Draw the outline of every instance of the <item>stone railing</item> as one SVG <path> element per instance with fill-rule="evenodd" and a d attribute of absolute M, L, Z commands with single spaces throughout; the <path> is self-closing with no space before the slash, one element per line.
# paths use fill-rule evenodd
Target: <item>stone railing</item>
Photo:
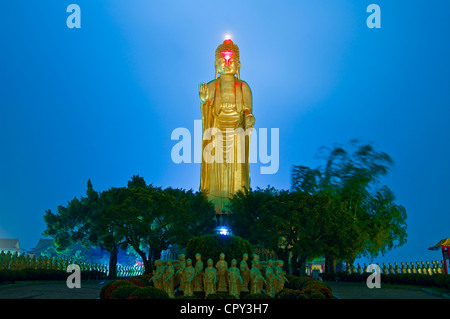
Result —
<path fill-rule="evenodd" d="M 443 261 L 437 261 L 430 261 L 414 262 L 401 262 L 400 265 L 396 262 L 392 263 L 384 263 L 380 264 L 374 263 L 379 266 L 382 274 L 428 274 L 428 275 L 444 273 L 444 266 Z M 347 264 L 346 270 L 349 274 L 354 273 L 364 273 L 368 266 L 367 264 L 360 265 L 359 262 L 356 266 Z"/>

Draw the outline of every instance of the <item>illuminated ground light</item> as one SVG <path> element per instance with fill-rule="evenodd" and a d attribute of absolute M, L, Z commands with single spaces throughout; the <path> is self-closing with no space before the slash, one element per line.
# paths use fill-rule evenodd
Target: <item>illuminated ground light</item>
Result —
<path fill-rule="evenodd" d="M 221 235 L 226 236 L 232 235 L 231 230 L 231 229 L 226 226 L 219 226 L 221 227 L 217 227 L 216 230 L 217 234 Z"/>

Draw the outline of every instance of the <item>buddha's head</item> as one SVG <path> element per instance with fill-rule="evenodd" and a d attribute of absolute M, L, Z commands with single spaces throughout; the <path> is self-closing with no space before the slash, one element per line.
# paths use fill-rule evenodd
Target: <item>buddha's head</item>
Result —
<path fill-rule="evenodd" d="M 237 75 L 238 78 L 240 78 L 240 68 L 239 53 L 239 49 L 237 45 L 233 43 L 231 39 L 227 39 L 221 44 L 220 44 L 216 50 L 215 56 L 215 60 L 216 80 L 220 74 L 226 74 Z"/>

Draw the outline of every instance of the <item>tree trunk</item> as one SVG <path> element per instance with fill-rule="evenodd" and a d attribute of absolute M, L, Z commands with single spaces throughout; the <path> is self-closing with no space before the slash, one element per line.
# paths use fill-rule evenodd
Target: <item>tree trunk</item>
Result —
<path fill-rule="evenodd" d="M 277 256 L 279 259 L 284 261 L 284 270 L 287 272 L 285 273 L 291 274 L 292 272 L 290 268 L 289 267 L 289 251 L 285 249 L 278 248 L 276 251 Z"/>
<path fill-rule="evenodd" d="M 108 278 L 111 279 L 115 279 L 117 276 L 117 272 L 118 248 L 115 244 L 112 249 L 109 253 L 110 253 L 109 264 L 109 273 Z"/>
<path fill-rule="evenodd" d="M 327 255 L 325 258 L 325 272 L 328 273 L 335 273 L 336 265 L 336 261 L 335 257 L 331 255 Z"/>
<path fill-rule="evenodd" d="M 299 270 L 298 256 L 297 253 L 293 252 L 292 255 L 291 259 L 292 275 L 299 276 L 300 271 Z"/>
<path fill-rule="evenodd" d="M 298 263 L 297 261 L 298 267 L 298 276 L 303 277 L 307 276 L 307 275 L 305 271 L 307 257 L 302 255 L 298 257 Z"/>
<path fill-rule="evenodd" d="M 162 250 L 158 248 L 154 249 L 152 249 L 151 252 L 151 262 L 153 265 L 155 261 L 161 258 L 161 254 Z"/>
<path fill-rule="evenodd" d="M 152 264 L 147 256 L 144 251 L 143 251 L 138 247 L 140 246 L 133 245 L 132 246 L 136 252 L 141 257 L 144 267 L 144 273 L 150 273 L 152 269 Z"/>

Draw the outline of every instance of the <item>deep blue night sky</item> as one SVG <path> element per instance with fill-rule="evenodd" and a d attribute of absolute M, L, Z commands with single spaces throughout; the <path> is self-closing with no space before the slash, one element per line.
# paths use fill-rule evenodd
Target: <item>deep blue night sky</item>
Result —
<path fill-rule="evenodd" d="M 170 155 L 175 142 L 171 140 L 172 130 L 184 126 L 193 132 L 194 120 L 201 119 L 197 85 L 214 78 L 214 51 L 228 32 L 240 48 L 241 76 L 252 88 L 256 128 L 279 128 L 280 138 L 279 171 L 271 176 L 259 173 L 260 164 L 251 164 L 251 187 L 290 188 L 290 175 L 293 164 L 315 166 L 322 164 L 313 157 L 320 146 L 347 142 L 354 138 L 373 143 L 376 149 L 388 153 L 396 163 L 383 182 L 393 190 L 399 203 L 406 207 L 408 215 L 408 244 L 375 261 L 380 262 L 435 260 L 442 254 L 426 250 L 441 239 L 450 237 L 450 220 L 448 202 L 450 171 L 448 167 L 450 151 L 450 45 L 448 40 L 450 1 L 356 1 L 352 0 L 292 1 L 119 1 L 45 0 L 41 1 L 3 1 L 0 5 L 0 238 L 19 238 L 22 248 L 29 249 L 35 246 L 45 228 L 43 213 L 85 193 L 87 179 L 91 179 L 96 190 L 125 186 L 132 175 L 139 174 L 148 182 L 160 186 L 199 189 L 200 164 L 174 164 Z M 67 7 L 72 2 L 81 7 L 81 29 L 69 29 L 66 25 Z M 372 3 L 380 4 L 381 11 L 381 29 L 368 29 L 366 7 Z"/>

